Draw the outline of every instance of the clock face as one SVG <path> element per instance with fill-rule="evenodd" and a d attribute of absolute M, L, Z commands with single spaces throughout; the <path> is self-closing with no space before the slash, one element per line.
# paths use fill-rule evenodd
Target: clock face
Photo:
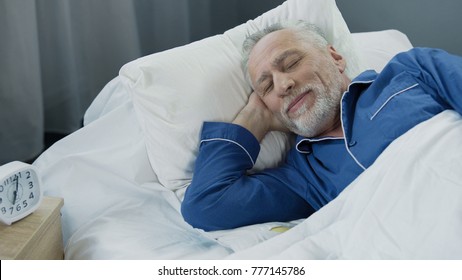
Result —
<path fill-rule="evenodd" d="M 21 168 L 1 178 L 0 183 L 0 217 L 4 220 L 8 221 L 9 220 L 14 221 L 31 213 L 38 205 L 41 197 L 38 177 L 33 168 Z"/>

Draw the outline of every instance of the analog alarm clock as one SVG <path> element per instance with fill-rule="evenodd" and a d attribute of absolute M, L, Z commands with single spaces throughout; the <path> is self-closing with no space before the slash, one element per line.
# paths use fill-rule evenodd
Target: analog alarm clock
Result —
<path fill-rule="evenodd" d="M 41 183 L 37 168 L 32 165 L 18 161 L 14 161 L 1 166 L 0 167 L 0 222 L 9 225 L 29 215 L 39 207 L 42 197 Z"/>

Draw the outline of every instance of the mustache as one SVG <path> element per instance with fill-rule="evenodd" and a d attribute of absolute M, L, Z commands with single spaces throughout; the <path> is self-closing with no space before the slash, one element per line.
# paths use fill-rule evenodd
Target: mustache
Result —
<path fill-rule="evenodd" d="M 295 89 L 290 90 L 284 102 L 283 110 L 286 112 L 297 102 L 304 94 L 311 93 L 315 92 L 315 88 L 311 85 L 305 85 L 305 86 Z"/>

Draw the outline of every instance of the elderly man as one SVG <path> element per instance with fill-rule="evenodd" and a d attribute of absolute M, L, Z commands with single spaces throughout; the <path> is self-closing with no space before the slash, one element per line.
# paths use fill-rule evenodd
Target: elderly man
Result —
<path fill-rule="evenodd" d="M 462 114 L 462 58 L 451 55 L 441 50 L 417 48 L 398 55 L 390 61 L 380 74 L 370 70 L 361 74 L 352 81 L 344 73 L 347 61 L 325 39 L 315 26 L 302 22 L 277 24 L 250 36 L 244 43 L 244 69 L 254 89 L 247 104 L 232 123 L 204 123 L 200 150 L 196 163 L 194 177 L 186 193 L 182 206 L 182 215 L 191 225 L 208 230 L 232 228 L 250 224 L 272 221 L 285 221 L 306 217 L 332 200 L 373 162 L 391 142 L 416 125 L 447 109 L 453 109 Z M 290 131 L 297 134 L 296 145 L 291 149 L 283 166 L 248 175 L 259 153 L 259 142 L 271 130 Z"/>

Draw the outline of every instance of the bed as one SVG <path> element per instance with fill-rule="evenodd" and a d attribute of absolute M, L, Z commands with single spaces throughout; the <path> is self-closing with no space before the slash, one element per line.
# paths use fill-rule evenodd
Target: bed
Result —
<path fill-rule="evenodd" d="M 163 52 L 142 57 L 123 66 L 119 74 L 104 87 L 85 114 L 84 127 L 56 143 L 41 155 L 34 163 L 41 172 L 45 195 L 65 198 L 62 210 L 63 235 L 66 259 L 356 259 L 462 259 L 462 253 L 462 165 L 460 143 L 462 136 L 462 118 L 457 113 L 446 111 L 413 129 L 394 142 L 375 163 L 342 192 L 337 198 L 308 218 L 301 220 L 260 224 L 229 230 L 206 232 L 192 227 L 184 221 L 179 211 L 184 192 L 190 182 L 199 140 L 199 131 L 204 120 L 230 121 L 245 103 L 250 92 L 239 65 L 239 47 L 246 34 L 276 21 L 284 19 L 304 19 L 319 25 L 335 48 L 348 59 L 348 75 L 352 77 L 366 69 L 380 70 L 394 54 L 412 47 L 406 35 L 396 29 L 351 34 L 333 0 L 288 0 L 284 4 L 222 34 Z M 273 132 L 265 137 L 255 170 L 278 165 L 291 144 L 291 135 Z"/>

